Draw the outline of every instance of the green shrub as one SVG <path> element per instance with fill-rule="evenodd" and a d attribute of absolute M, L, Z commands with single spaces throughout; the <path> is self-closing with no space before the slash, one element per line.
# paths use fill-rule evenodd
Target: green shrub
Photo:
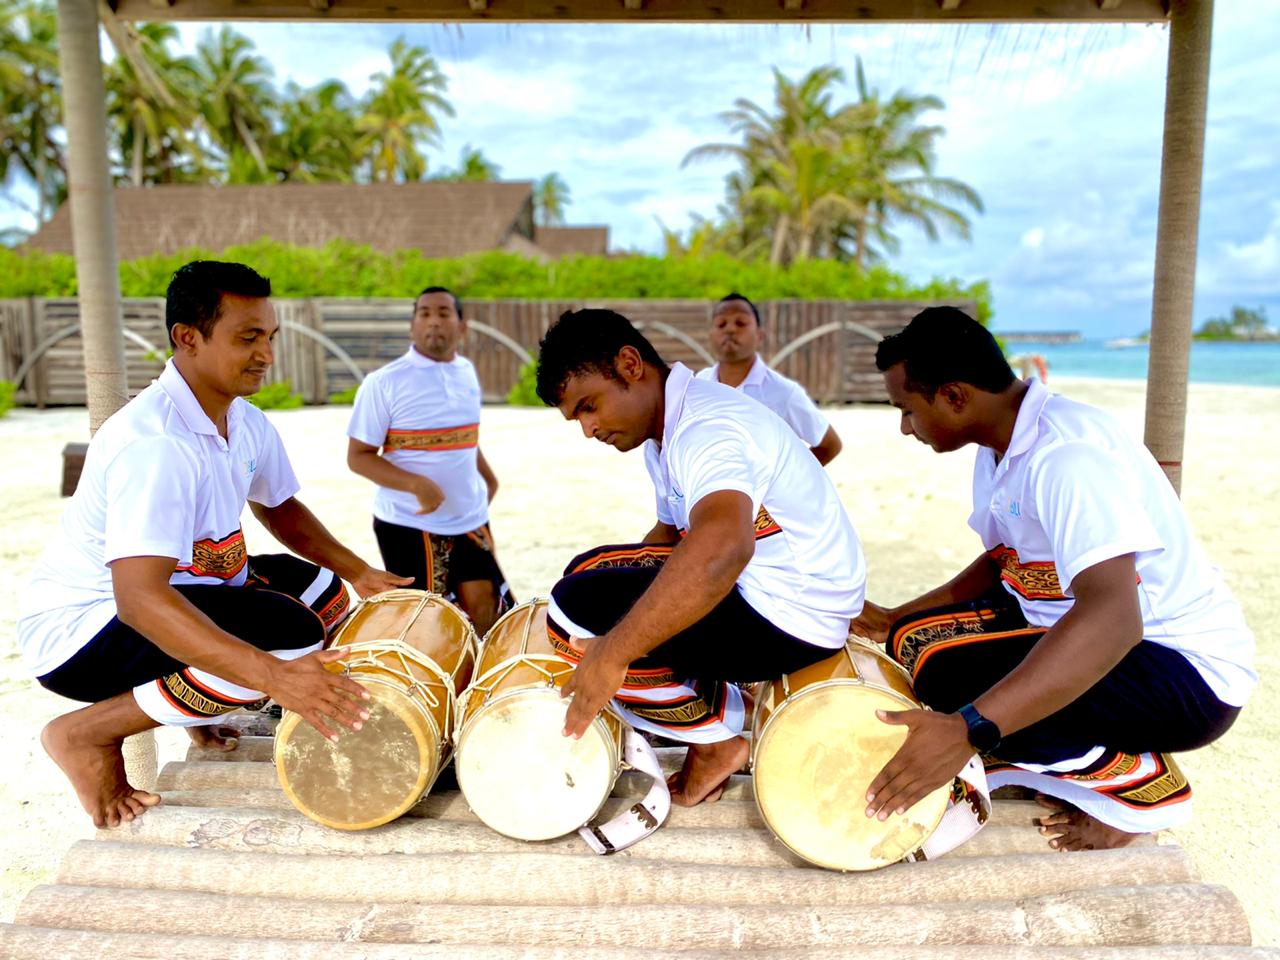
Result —
<path fill-rule="evenodd" d="M 344 390 L 330 394 L 328 398 L 328 403 L 332 405 L 352 406 L 358 389 L 358 385 L 353 385 Z"/>
<path fill-rule="evenodd" d="M 0 380 L 0 418 L 3 418 L 14 405 L 14 397 L 16 390 L 16 383 L 5 380 Z"/>
<path fill-rule="evenodd" d="M 465 299 L 529 299 L 574 300 L 614 298 L 717 298 L 737 288 L 758 301 L 773 299 L 832 300 L 972 300 L 978 303 L 978 320 L 987 324 L 993 315 L 988 282 L 936 277 L 919 283 L 881 264 L 862 269 L 832 260 L 810 260 L 783 267 L 721 255 L 670 259 L 640 255 L 598 257 L 570 256 L 550 264 L 498 250 L 451 259 L 428 260 L 418 249 L 381 254 L 368 247 L 336 240 L 320 248 L 295 247 L 265 239 L 219 251 L 192 248 L 178 253 L 143 257 L 119 264 L 122 292 L 126 297 L 162 297 L 175 269 L 194 258 L 232 259 L 247 263 L 271 279 L 274 292 L 278 297 L 409 297 L 427 285 L 445 285 Z M 0 249 L 0 298 L 69 296 L 77 293 L 72 256 Z"/>
<path fill-rule="evenodd" d="M 265 385 L 255 394 L 247 398 L 249 402 L 263 410 L 280 409 L 294 409 L 302 407 L 304 403 L 301 394 L 292 392 L 292 382 L 287 380 Z"/>
<path fill-rule="evenodd" d="M 513 406 L 527 406 L 540 407 L 544 405 L 536 393 L 536 378 L 537 366 L 536 361 L 531 361 L 522 367 L 518 377 L 506 397 L 506 403 Z"/>

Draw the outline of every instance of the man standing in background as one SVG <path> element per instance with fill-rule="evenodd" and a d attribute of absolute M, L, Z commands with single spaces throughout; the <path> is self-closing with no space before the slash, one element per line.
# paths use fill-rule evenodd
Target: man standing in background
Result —
<path fill-rule="evenodd" d="M 842 442 L 834 429 L 809 397 L 801 385 L 770 368 L 759 354 L 766 338 L 758 310 L 750 300 L 735 292 L 724 297 L 713 312 L 710 343 L 719 363 L 697 373 L 697 378 L 721 383 L 739 390 L 772 410 L 786 422 L 811 450 L 820 463 L 825 466 L 841 452 Z"/>
<path fill-rule="evenodd" d="M 374 530 L 386 567 L 413 577 L 413 588 L 431 591 L 457 601 L 482 636 L 513 600 L 496 558 L 488 524 L 488 508 L 499 484 L 478 446 L 481 390 L 473 364 L 456 351 L 466 331 L 460 300 L 444 287 L 429 287 L 418 296 L 411 325 L 411 345 L 404 355 L 369 375 L 359 387 L 349 427 L 348 467 L 378 485 L 374 506 Z"/>

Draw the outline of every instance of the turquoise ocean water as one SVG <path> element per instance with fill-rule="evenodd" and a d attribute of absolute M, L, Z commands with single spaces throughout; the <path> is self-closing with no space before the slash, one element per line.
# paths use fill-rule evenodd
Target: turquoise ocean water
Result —
<path fill-rule="evenodd" d="M 1146 380 L 1149 350 L 1146 345 L 1108 348 L 1103 340 L 1085 340 L 1077 343 L 1063 344 L 1023 342 L 1009 343 L 1006 348 L 1011 355 L 1039 353 L 1047 360 L 1050 383 L 1054 375 L 1130 380 Z M 1280 343 L 1193 342 L 1189 378 L 1192 383 L 1223 384 L 1280 387 Z"/>

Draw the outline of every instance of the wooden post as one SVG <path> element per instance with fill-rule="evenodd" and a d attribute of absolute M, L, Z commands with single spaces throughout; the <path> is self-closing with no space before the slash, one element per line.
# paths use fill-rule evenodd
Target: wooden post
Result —
<path fill-rule="evenodd" d="M 1187 383 L 1191 337 L 1212 28 L 1213 0 L 1171 0 L 1165 115 L 1144 441 L 1164 470 L 1175 490 L 1180 492 L 1187 402 Z"/>
<path fill-rule="evenodd" d="M 122 306 L 116 251 L 113 195 L 106 138 L 105 90 L 99 43 L 99 22 L 96 0 L 58 0 L 58 38 L 65 128 L 67 132 L 68 185 L 77 276 L 90 434 L 129 400 L 124 347 Z M 125 741 L 126 769 L 134 786 L 149 790 L 155 778 L 157 757 L 154 734 L 149 731 Z"/>

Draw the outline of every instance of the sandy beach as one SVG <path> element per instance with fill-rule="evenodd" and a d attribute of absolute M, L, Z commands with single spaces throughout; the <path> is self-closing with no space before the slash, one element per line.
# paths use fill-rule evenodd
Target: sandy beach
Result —
<path fill-rule="evenodd" d="M 1212 558 L 1222 567 L 1258 638 L 1257 667 L 1264 681 L 1232 731 L 1213 746 L 1179 758 L 1195 789 L 1195 820 L 1177 833 L 1209 881 L 1227 885 L 1239 896 L 1250 916 L 1256 945 L 1280 945 L 1280 842 L 1274 828 L 1275 792 L 1280 789 L 1280 696 L 1273 681 L 1280 656 L 1280 639 L 1273 625 L 1280 620 L 1280 508 L 1274 496 L 1280 469 L 1280 389 L 1192 386 L 1182 493 L 1193 523 Z M 60 773 L 37 745 L 39 728 L 68 706 L 24 675 L 14 644 L 14 616 L 27 573 L 58 521 L 64 503 L 58 496 L 62 446 L 87 436 L 87 416 L 82 408 L 44 411 L 18 409 L 0 422 L 0 638 L 0 720 L 6 733 L 1 744 L 0 815 L 7 825 L 0 837 L 0 920 L 11 920 L 18 902 L 36 884 L 52 882 L 66 848 L 94 832 Z M 579 430 L 550 410 L 495 407 L 484 410 L 481 446 L 502 482 L 491 519 L 501 562 L 520 600 L 546 593 L 572 555 L 597 543 L 636 540 L 652 523 L 652 494 L 639 452 L 626 455 L 583 439 Z M 940 456 L 899 434 L 897 413 L 889 407 L 865 406 L 829 410 L 846 450 L 829 469 L 869 557 L 869 597 L 881 603 L 897 603 L 947 578 L 974 558 L 981 546 L 967 526 L 972 452 Z M 343 540 L 372 562 L 379 562 L 370 523 L 371 486 L 345 469 L 346 408 L 313 408 L 273 413 L 303 487 L 300 497 Z M 1137 435 L 1142 431 L 1144 383 L 1055 379 L 1052 388 L 1115 412 Z M 180 731 L 160 731 L 161 762 L 185 755 L 186 735 Z M 251 552 L 271 552 L 275 542 L 246 514 L 245 530 Z"/>

